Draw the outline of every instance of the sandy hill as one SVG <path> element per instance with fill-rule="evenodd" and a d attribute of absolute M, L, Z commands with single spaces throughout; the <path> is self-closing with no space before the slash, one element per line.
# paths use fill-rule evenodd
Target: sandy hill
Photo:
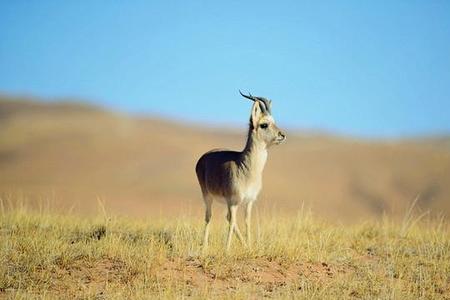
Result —
<path fill-rule="evenodd" d="M 207 149 L 224 147 L 239 150 L 243 147 L 246 129 L 222 132 L 217 129 L 204 128 L 157 119 L 132 117 L 83 104 L 64 102 L 48 103 L 2 97 L 0 101 L 0 194 L 3 201 L 17 201 L 19 194 L 25 201 L 68 209 L 81 213 L 97 212 L 99 198 L 114 213 L 139 216 L 180 215 L 203 215 L 203 207 L 194 171 L 195 162 Z M 418 204 L 421 209 L 450 215 L 450 138 L 438 137 L 380 142 L 311 134 L 288 132 L 288 141 L 281 146 L 271 149 L 265 172 L 263 193 L 257 206 L 259 214 L 275 211 L 294 215 L 302 206 L 312 209 L 315 214 L 336 220 L 353 221 L 389 214 L 401 215 L 414 198 L 420 194 Z"/>

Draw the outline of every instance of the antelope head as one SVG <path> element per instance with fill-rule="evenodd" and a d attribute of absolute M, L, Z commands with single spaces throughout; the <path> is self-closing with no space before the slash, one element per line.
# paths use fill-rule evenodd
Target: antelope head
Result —
<path fill-rule="evenodd" d="M 286 135 L 276 126 L 275 121 L 271 113 L 271 100 L 263 97 L 257 97 L 250 94 L 246 95 L 239 91 L 242 96 L 254 102 L 252 108 L 250 120 L 250 126 L 251 134 L 259 141 L 264 142 L 267 147 L 276 144 L 280 144 L 286 139 Z"/>

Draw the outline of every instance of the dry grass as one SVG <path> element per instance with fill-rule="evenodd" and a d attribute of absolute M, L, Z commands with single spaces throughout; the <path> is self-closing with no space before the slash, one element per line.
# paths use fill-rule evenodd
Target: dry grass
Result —
<path fill-rule="evenodd" d="M 419 220 L 410 212 L 402 224 L 394 224 L 387 219 L 355 225 L 337 225 L 319 221 L 306 212 L 285 220 L 276 216 L 255 219 L 255 241 L 251 249 L 245 249 L 235 241 L 228 256 L 224 251 L 225 231 L 225 218 L 215 219 L 209 253 L 200 254 L 202 222 L 190 219 L 142 220 L 118 218 L 104 214 L 89 219 L 46 212 L 34 212 L 18 208 L 10 210 L 3 209 L 0 218 L 0 298 L 28 299 L 32 298 L 105 299 L 198 298 L 258 299 L 263 297 L 309 299 L 341 298 L 414 299 L 450 299 L 450 235 L 447 224 L 442 221 L 431 221 L 429 217 Z"/>

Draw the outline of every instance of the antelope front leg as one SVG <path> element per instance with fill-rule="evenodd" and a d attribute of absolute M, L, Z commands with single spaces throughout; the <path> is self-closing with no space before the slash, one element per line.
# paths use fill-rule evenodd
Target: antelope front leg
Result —
<path fill-rule="evenodd" d="M 228 252 L 230 248 L 231 244 L 232 235 L 234 230 L 234 227 L 236 223 L 236 218 L 237 206 L 233 205 L 235 206 L 228 206 L 228 213 L 227 218 L 229 222 L 229 229 L 227 238 L 226 251 Z"/>
<path fill-rule="evenodd" d="M 234 227 L 234 231 L 236 234 L 240 242 L 246 247 L 247 245 L 240 231 L 237 222 Z"/>
<path fill-rule="evenodd" d="M 249 201 L 246 208 L 245 221 L 246 225 L 246 229 L 247 243 L 250 248 L 251 246 L 251 213 L 253 202 L 254 201 Z"/>
<path fill-rule="evenodd" d="M 231 241 L 233 232 L 236 234 L 240 242 L 246 247 L 247 245 L 241 233 L 237 224 L 237 212 L 238 206 L 236 205 L 230 205 L 228 209 L 228 213 L 227 218 L 229 222 L 230 225 L 228 234 L 227 243 L 227 251 L 228 251 L 231 245 Z"/>

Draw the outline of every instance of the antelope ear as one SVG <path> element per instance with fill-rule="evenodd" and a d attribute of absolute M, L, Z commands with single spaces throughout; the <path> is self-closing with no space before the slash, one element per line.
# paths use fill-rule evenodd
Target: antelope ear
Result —
<path fill-rule="evenodd" d="M 251 122 L 253 126 L 253 128 L 256 128 L 259 120 L 261 116 L 262 112 L 260 105 L 260 101 L 254 101 L 254 103 L 252 107 L 251 120 Z"/>

